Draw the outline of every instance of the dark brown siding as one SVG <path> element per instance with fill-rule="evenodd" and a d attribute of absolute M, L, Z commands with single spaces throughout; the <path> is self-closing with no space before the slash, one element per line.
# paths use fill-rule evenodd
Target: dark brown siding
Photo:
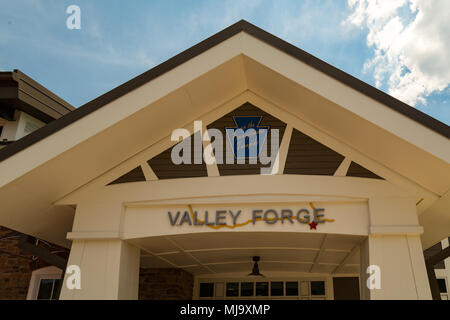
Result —
<path fill-rule="evenodd" d="M 333 175 L 344 159 L 344 156 L 331 149 L 296 129 L 293 129 L 285 166 L 284 174 L 318 175 Z M 234 117 L 247 116 L 261 117 L 259 126 L 270 128 L 266 142 L 268 155 L 271 155 L 271 135 L 273 129 L 279 129 L 279 143 L 281 143 L 286 127 L 285 123 L 249 103 L 246 103 L 207 126 L 208 129 L 218 129 L 223 135 L 223 159 L 215 158 L 219 162 L 218 167 L 221 176 L 236 175 L 255 175 L 261 173 L 261 168 L 267 166 L 260 163 L 259 158 L 256 164 L 250 164 L 248 158 L 245 164 L 238 164 L 236 158 L 234 164 L 224 164 L 227 146 L 230 142 L 226 133 L 226 128 L 236 128 Z M 193 177 L 207 177 L 207 171 L 202 152 L 198 155 L 203 164 L 194 164 L 194 147 L 195 143 L 202 145 L 200 134 L 196 133 L 195 137 L 190 135 L 191 152 L 190 157 L 191 164 L 174 164 L 171 158 L 173 147 L 166 150 L 148 161 L 148 163 L 159 179 L 169 179 Z M 382 178 L 354 162 L 351 162 L 347 176 L 382 179 Z M 145 180 L 144 175 L 139 167 L 109 184 L 113 184 Z"/>
<path fill-rule="evenodd" d="M 144 181 L 146 180 L 142 170 L 141 166 L 137 167 L 108 184 L 109 185 L 124 183 L 133 182 Z"/>
<path fill-rule="evenodd" d="M 225 162 L 225 156 L 226 144 L 229 144 L 226 134 L 226 128 L 234 128 L 236 125 L 233 119 L 234 116 L 262 116 L 261 122 L 258 124 L 261 126 L 270 126 L 269 133 L 266 141 L 267 149 L 267 154 L 271 156 L 271 147 L 270 143 L 271 139 L 271 129 L 279 129 L 279 142 L 280 144 L 286 127 L 285 123 L 249 103 L 245 103 L 245 104 L 219 119 L 208 125 L 208 129 L 213 128 L 217 129 L 221 131 L 224 139 L 223 143 L 224 147 L 224 158 L 222 162 Z M 268 165 L 262 165 L 258 160 L 257 164 L 249 164 L 247 159 L 245 164 L 218 164 L 218 168 L 221 176 L 236 175 L 243 175 L 260 174 L 261 167 L 268 167 Z"/>
<path fill-rule="evenodd" d="M 194 138 L 191 135 L 191 164 L 186 164 L 174 165 L 171 159 L 172 148 L 165 151 L 148 161 L 149 164 L 159 179 L 167 179 L 193 177 L 203 177 L 207 176 L 206 166 L 204 162 L 202 154 L 200 155 L 202 159 L 203 164 L 193 164 L 194 160 L 194 139 L 198 141 L 202 138 L 198 136 Z M 249 103 L 246 103 L 225 116 L 208 125 L 208 129 L 214 128 L 220 130 L 224 139 L 223 143 L 224 151 L 225 152 L 227 140 L 226 132 L 226 128 L 234 128 L 236 125 L 233 119 L 236 116 L 262 116 L 259 126 L 270 126 L 270 129 L 279 129 L 279 139 L 281 140 L 285 130 L 286 124 L 283 122 Z M 249 164 L 247 159 L 247 164 L 218 164 L 220 176 L 235 175 L 260 174 L 260 169 L 263 165 L 261 163 L 253 164 Z M 271 151 L 270 142 L 271 134 L 267 138 L 268 154 L 270 155 Z M 225 156 L 222 162 L 225 162 Z"/>
<path fill-rule="evenodd" d="M 333 175 L 345 157 L 338 153 L 299 131 L 294 128 L 292 135 L 284 171 L 284 174 L 320 175 Z"/>
<path fill-rule="evenodd" d="M 441 242 L 436 243 L 436 244 L 429 248 L 424 251 L 424 255 L 425 259 L 426 259 L 433 256 L 441 251 L 442 251 L 442 247 Z M 435 269 L 445 269 L 445 266 L 444 259 L 434 266 Z"/>
<path fill-rule="evenodd" d="M 174 164 L 171 158 L 171 155 L 173 147 L 161 153 L 155 157 L 147 161 L 150 166 L 156 175 L 160 179 L 173 179 L 178 178 L 201 177 L 207 177 L 207 172 L 206 165 L 203 160 L 201 148 L 199 156 L 201 157 L 202 164 L 194 164 L 195 151 L 194 150 L 195 139 L 198 143 L 202 144 L 200 133 L 195 134 L 186 139 L 190 139 L 191 149 L 190 154 L 191 164 Z"/>
<path fill-rule="evenodd" d="M 369 178 L 380 179 L 384 179 L 377 175 L 358 164 L 354 162 L 351 162 L 350 166 L 347 172 L 347 176 L 358 177 Z"/>

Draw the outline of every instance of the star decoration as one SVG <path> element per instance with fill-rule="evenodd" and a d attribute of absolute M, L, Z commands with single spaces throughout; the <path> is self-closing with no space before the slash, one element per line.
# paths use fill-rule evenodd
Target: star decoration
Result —
<path fill-rule="evenodd" d="M 313 220 L 310 224 L 309 222 L 310 230 L 315 229 L 313 230 L 318 230 L 316 228 L 318 224 L 314 221 Z"/>

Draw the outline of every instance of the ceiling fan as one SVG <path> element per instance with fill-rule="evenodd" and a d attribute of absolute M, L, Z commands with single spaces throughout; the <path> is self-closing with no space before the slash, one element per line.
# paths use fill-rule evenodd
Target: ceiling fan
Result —
<path fill-rule="evenodd" d="M 257 276 L 264 277 L 264 275 L 259 272 L 258 260 L 259 261 L 260 261 L 260 257 L 258 256 L 253 256 L 252 260 L 254 261 L 254 265 L 252 271 L 248 276 Z"/>

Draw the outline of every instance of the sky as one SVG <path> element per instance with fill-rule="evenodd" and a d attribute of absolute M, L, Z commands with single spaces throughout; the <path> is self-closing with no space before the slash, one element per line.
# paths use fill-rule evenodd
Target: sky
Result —
<path fill-rule="evenodd" d="M 424 112 L 446 124 L 450 124 L 450 24 L 450 0 L 256 0 L 237 1 L 225 0 L 158 1 L 144 0 L 0 0 L 0 70 L 19 69 L 76 107 L 80 106 L 238 21 L 244 19 Z M 72 14 L 65 11 L 73 4 L 80 8 L 80 29 L 69 29 L 65 23 Z"/>

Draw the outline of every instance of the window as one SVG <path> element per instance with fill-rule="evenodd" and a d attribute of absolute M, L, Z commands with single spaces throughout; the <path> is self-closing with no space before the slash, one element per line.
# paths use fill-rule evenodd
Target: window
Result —
<path fill-rule="evenodd" d="M 298 282 L 296 281 L 287 281 L 286 284 L 286 296 L 298 296 Z"/>
<path fill-rule="evenodd" d="M 301 299 L 308 300 L 312 299 L 315 300 L 321 300 L 326 299 L 325 281 L 311 281 L 303 280 L 301 281 L 300 282 L 300 293 Z"/>
<path fill-rule="evenodd" d="M 240 296 L 246 296 L 244 297 L 253 296 L 254 294 L 254 283 L 252 282 L 242 282 L 241 285 L 241 292 Z"/>
<path fill-rule="evenodd" d="M 212 283 L 200 283 L 200 297 L 213 297 L 214 295 L 214 283 L 210 282 Z"/>
<path fill-rule="evenodd" d="M 37 296 L 37 300 L 57 300 L 58 298 L 58 290 L 61 279 L 40 279 L 40 284 L 38 290 Z"/>
<path fill-rule="evenodd" d="M 437 279 L 440 293 L 447 293 L 447 291 L 445 279 Z"/>
<path fill-rule="evenodd" d="M 312 296 L 321 295 L 321 296 L 325 295 L 325 282 L 323 281 L 311 281 L 311 294 Z"/>
<path fill-rule="evenodd" d="M 284 294 L 284 286 L 282 281 L 278 281 L 276 282 L 271 282 L 271 296 L 283 296 Z"/>
<path fill-rule="evenodd" d="M 264 281 L 260 279 L 252 281 L 249 279 L 228 279 L 229 281 L 222 279 L 218 280 L 210 279 L 203 279 L 204 282 L 199 282 L 197 294 L 200 299 L 216 298 L 225 299 L 256 299 L 260 298 L 267 299 L 279 299 L 284 297 L 287 299 L 318 300 L 326 300 L 326 284 L 324 280 L 320 280 L 316 278 L 315 280 L 304 279 L 294 280 L 268 279 Z"/>
<path fill-rule="evenodd" d="M 239 282 L 227 282 L 226 287 L 226 296 L 229 297 L 235 297 L 239 296 Z"/>
<path fill-rule="evenodd" d="M 268 296 L 268 282 L 257 282 L 256 285 L 256 291 L 255 295 L 258 296 Z"/>
<path fill-rule="evenodd" d="M 27 300 L 55 300 L 59 298 L 58 293 L 59 287 L 61 283 L 62 270 L 58 268 L 53 266 L 49 266 L 33 271 L 31 277 L 27 296 Z"/>

